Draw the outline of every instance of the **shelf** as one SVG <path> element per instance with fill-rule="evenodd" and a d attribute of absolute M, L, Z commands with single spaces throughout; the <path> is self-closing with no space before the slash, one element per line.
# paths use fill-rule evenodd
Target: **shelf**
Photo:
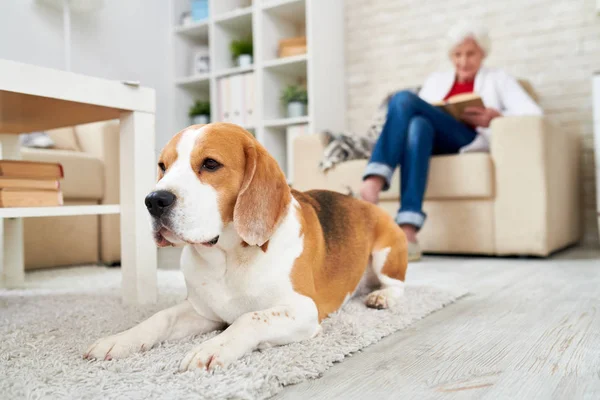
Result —
<path fill-rule="evenodd" d="M 298 23 L 305 21 L 305 0 L 273 0 L 275 1 L 270 1 L 266 4 L 263 5 L 263 10 L 267 12 L 280 18 L 288 20 L 293 22 Z"/>
<path fill-rule="evenodd" d="M 120 205 L 92 205 L 90 206 L 69 206 L 47 207 L 33 207 L 11 208 L 0 208 L 0 218 L 40 217 L 61 216 L 93 215 L 116 214 L 120 214 Z"/>
<path fill-rule="evenodd" d="M 174 29 L 174 33 L 177 34 L 200 40 L 204 42 L 208 42 L 209 27 L 209 23 L 208 19 L 203 21 L 192 24 L 188 26 L 179 26 Z"/>
<path fill-rule="evenodd" d="M 193 89 L 208 90 L 209 87 L 210 73 L 195 75 L 190 77 L 178 78 L 175 82 L 177 86 Z"/>
<path fill-rule="evenodd" d="M 275 72 L 290 75 L 297 76 L 306 75 L 307 61 L 307 54 L 302 55 L 279 58 L 272 60 L 266 61 L 264 64 L 264 68 Z"/>
<path fill-rule="evenodd" d="M 290 118 L 276 119 L 272 120 L 268 120 L 264 122 L 264 126 L 268 128 L 277 128 L 290 126 L 292 125 L 307 124 L 310 122 L 310 118 L 307 116 L 303 116 L 305 117 Z"/>
<path fill-rule="evenodd" d="M 214 74 L 216 78 L 220 78 L 222 77 L 250 72 L 254 71 L 254 65 L 247 67 L 237 67 L 221 70 L 217 72 Z"/>
<path fill-rule="evenodd" d="M 189 10 L 190 0 L 170 0 L 172 20 L 168 34 L 173 44 L 173 67 L 170 79 L 172 103 L 170 119 L 171 131 L 177 131 L 189 124 L 188 109 L 198 100 L 211 101 L 213 122 L 230 119 L 219 112 L 222 106 L 223 92 L 229 86 L 228 97 L 234 96 L 236 109 L 254 100 L 253 119 L 232 118 L 239 123 L 247 122 L 244 128 L 253 134 L 277 160 L 284 170 L 289 167 L 287 161 L 289 149 L 287 129 L 291 127 L 302 128 L 305 123 L 309 131 L 325 126 L 333 130 L 344 130 L 346 113 L 344 50 L 344 0 L 210 0 L 210 17 L 205 26 L 204 21 L 185 27 L 179 27 L 180 15 Z M 289 85 L 300 85 L 308 91 L 308 116 L 287 119 L 288 111 L 281 101 L 282 94 Z M 231 42 L 252 39 L 253 46 L 253 65 L 241 68 L 231 55 Z M 307 37 L 306 54 L 297 54 L 287 57 L 279 57 L 280 40 Z M 195 73 L 193 59 L 206 53 L 210 54 L 210 72 L 205 75 L 189 76 Z M 254 79 L 244 80 L 243 100 L 236 77 L 254 74 Z M 208 30 L 208 40 L 201 41 L 198 37 Z M 229 79 L 233 77 L 233 85 L 226 84 Z"/>
<path fill-rule="evenodd" d="M 303 3 L 303 0 L 265 0 L 263 3 L 263 9 L 268 10 L 272 8 L 274 8 L 292 4 L 295 3 Z"/>
<path fill-rule="evenodd" d="M 214 17 L 215 23 L 226 25 L 234 26 L 241 22 L 242 20 L 246 20 L 251 18 L 252 12 L 252 6 L 248 7 L 240 8 L 227 12 Z"/>

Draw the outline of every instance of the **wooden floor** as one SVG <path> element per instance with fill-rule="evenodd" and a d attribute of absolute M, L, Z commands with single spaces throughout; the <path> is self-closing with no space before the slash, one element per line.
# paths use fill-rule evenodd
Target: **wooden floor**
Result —
<path fill-rule="evenodd" d="M 549 259 L 514 259 L 430 257 L 421 262 L 410 265 L 406 282 L 456 282 L 468 288 L 471 294 L 403 331 L 397 333 L 334 366 L 322 378 L 286 388 L 276 399 L 481 399 L 600 399 L 600 251 L 575 249 L 563 252 Z"/>

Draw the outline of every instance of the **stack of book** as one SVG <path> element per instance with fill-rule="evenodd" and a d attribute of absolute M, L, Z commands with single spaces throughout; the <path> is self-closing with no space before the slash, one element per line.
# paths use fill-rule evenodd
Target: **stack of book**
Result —
<path fill-rule="evenodd" d="M 217 85 L 218 111 L 217 117 L 219 121 L 233 123 L 246 128 L 253 127 L 255 122 L 254 117 L 255 100 L 254 81 L 254 72 L 238 74 L 220 78 Z"/>
<path fill-rule="evenodd" d="M 63 205 L 63 195 L 60 186 L 60 181 L 64 176 L 62 165 L 55 163 L 49 163 L 22 161 L 4 160 L 0 160 L 0 207 L 32 207 L 55 206 Z"/>

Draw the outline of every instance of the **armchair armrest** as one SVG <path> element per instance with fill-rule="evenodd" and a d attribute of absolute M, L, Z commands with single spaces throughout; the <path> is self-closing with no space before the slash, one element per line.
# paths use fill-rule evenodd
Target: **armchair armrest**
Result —
<path fill-rule="evenodd" d="M 76 126 L 75 129 L 78 139 L 83 151 L 89 153 L 102 160 L 104 164 L 104 194 L 101 204 L 118 204 L 120 200 L 120 147 L 119 143 L 120 137 L 120 128 L 119 121 L 111 121 L 94 123 Z M 100 219 L 100 257 L 102 261 L 109 264 L 120 260 L 120 217 L 116 215 L 102 215 Z"/>
<path fill-rule="evenodd" d="M 297 190 L 302 191 L 318 188 L 323 189 L 327 187 L 327 183 L 325 177 L 320 171 L 318 165 L 322 158 L 324 148 L 318 135 L 314 134 L 297 136 L 293 142 L 293 178 L 292 187 Z"/>
<path fill-rule="evenodd" d="M 516 116 L 493 119 L 491 126 L 491 154 L 495 168 L 495 243 L 497 254 L 532 254 L 544 256 L 555 250 L 577 241 L 580 235 L 579 225 L 580 221 L 578 204 L 579 192 L 578 138 L 568 134 L 551 125 L 544 116 Z"/>

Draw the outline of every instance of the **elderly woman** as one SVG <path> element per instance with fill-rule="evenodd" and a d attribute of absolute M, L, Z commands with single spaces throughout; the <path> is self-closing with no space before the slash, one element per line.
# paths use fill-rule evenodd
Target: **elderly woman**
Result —
<path fill-rule="evenodd" d="M 427 183 L 429 162 L 432 155 L 451 154 L 469 151 L 487 151 L 489 147 L 489 127 L 492 120 L 505 115 L 542 115 L 542 110 L 528 95 L 515 79 L 500 69 L 485 68 L 482 64 L 490 49 L 490 42 L 485 29 L 462 22 L 450 29 L 448 53 L 455 69 L 433 74 L 427 78 L 418 95 L 407 91 L 398 92 L 390 100 L 385 124 L 373 151 L 363 177 L 361 195 L 364 200 L 377 203 L 380 191 L 389 188 L 394 169 L 399 165 L 401 172 L 401 206 L 395 219 L 406 234 L 409 244 L 409 260 L 419 259 L 421 254 L 416 235 L 424 223 L 427 215 L 421 210 Z M 456 94 L 475 92 L 481 97 L 486 108 L 472 107 L 466 108 L 462 117 L 462 122 L 430 104 L 444 100 Z"/>

